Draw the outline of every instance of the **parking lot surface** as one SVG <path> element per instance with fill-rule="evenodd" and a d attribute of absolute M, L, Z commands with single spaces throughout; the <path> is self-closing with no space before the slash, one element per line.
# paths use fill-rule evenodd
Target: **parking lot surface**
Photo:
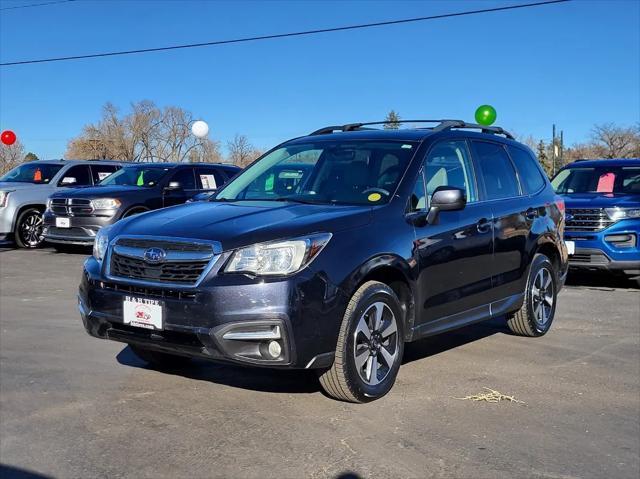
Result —
<path fill-rule="evenodd" d="M 408 345 L 396 385 L 387 397 L 363 406 L 334 401 L 322 394 L 314 373 L 306 371 L 270 371 L 195 361 L 192 366 L 164 373 L 150 369 L 123 344 L 90 338 L 84 331 L 76 309 L 76 293 L 84 255 L 59 254 L 50 249 L 31 251 L 1 250 L 0 256 L 0 477 L 194 477 L 248 477 L 321 478 L 325 477 L 586 478 L 639 478 L 640 472 L 640 291 L 627 282 L 576 278 L 561 293 L 552 331 L 540 339 L 510 336 L 502 321 L 495 320 Z M 485 386 L 513 396 L 524 403 L 490 403 L 456 399 L 484 392 Z"/>

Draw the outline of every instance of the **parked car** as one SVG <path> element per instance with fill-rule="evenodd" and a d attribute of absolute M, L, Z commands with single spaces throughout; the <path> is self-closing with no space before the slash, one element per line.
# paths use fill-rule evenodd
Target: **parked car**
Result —
<path fill-rule="evenodd" d="M 160 208 L 184 203 L 193 196 L 204 191 L 214 191 L 236 173 L 240 169 L 232 165 L 184 163 L 180 164 L 168 163 L 141 163 L 127 166 L 104 180 L 96 187 L 56 193 L 49 198 L 44 216 L 45 229 L 44 234 L 45 240 L 60 249 L 68 245 L 92 245 L 96 234 L 102 227 L 113 224 L 120 219 Z"/>
<path fill-rule="evenodd" d="M 640 159 L 601 159 L 575 162 L 561 169 L 553 179 L 552 183 L 557 193 L 564 197 L 566 208 L 566 216 L 565 239 L 570 250 L 569 264 L 572 269 L 580 270 L 607 271 L 632 277 L 640 275 Z"/>
<path fill-rule="evenodd" d="M 9 241 L 14 240 L 17 246 L 23 248 L 36 248 L 43 243 L 43 215 L 48 197 L 56 191 L 70 191 L 78 187 L 86 187 L 95 185 L 121 167 L 123 163 L 111 161 L 89 161 L 42 160 L 21 164 L 0 177 L 0 241 Z"/>
<path fill-rule="evenodd" d="M 506 316 L 509 329 L 522 336 L 541 336 L 550 329 L 567 269 L 567 251 L 562 238 L 564 202 L 555 193 L 531 151 L 500 128 L 443 120 L 430 128 L 386 130 L 364 123 L 325 128 L 279 145 L 244 170 L 209 201 L 164 209 L 124 220 L 97 233 L 93 255 L 85 263 L 79 291 L 79 308 L 86 331 L 92 336 L 128 343 L 138 356 L 159 367 L 176 364 L 178 357 L 198 357 L 262 367 L 316 369 L 326 393 L 344 401 L 365 402 L 381 397 L 391 389 L 402 360 L 404 343 L 495 317 Z M 302 163 L 309 165 L 300 182 L 273 195 L 271 180 L 284 166 Z"/>

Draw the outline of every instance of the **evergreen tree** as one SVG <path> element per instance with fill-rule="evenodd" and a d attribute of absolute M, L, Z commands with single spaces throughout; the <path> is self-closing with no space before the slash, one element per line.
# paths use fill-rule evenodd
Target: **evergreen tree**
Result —
<path fill-rule="evenodd" d="M 387 115 L 385 119 L 386 123 L 384 125 L 384 129 L 399 129 L 400 125 L 400 117 L 396 111 L 392 110 L 387 114 Z"/>

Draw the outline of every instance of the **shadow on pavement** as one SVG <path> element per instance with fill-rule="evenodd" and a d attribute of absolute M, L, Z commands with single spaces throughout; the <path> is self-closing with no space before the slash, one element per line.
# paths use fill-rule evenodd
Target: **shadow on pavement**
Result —
<path fill-rule="evenodd" d="M 24 469 L 16 467 L 3 464 L 0 464 L 0 478 L 5 479 L 49 479 L 52 477 Z"/>
<path fill-rule="evenodd" d="M 603 288 L 610 289 L 618 288 L 627 289 L 640 289 L 640 281 L 636 279 L 631 279 L 621 275 L 615 275 L 604 272 L 601 273 L 588 271 L 575 271 L 571 270 L 567 278 L 566 286 L 573 287 Z"/>

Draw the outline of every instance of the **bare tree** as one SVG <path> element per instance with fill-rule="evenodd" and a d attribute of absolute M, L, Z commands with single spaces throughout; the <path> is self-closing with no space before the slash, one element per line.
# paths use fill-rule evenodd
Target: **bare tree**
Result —
<path fill-rule="evenodd" d="M 612 123 L 607 123 L 594 126 L 592 133 L 592 139 L 596 146 L 602 154 L 601 156 L 607 158 L 626 158 L 640 155 L 640 130 L 639 126 L 626 128 L 617 126 Z"/>
<path fill-rule="evenodd" d="M 24 159 L 25 156 L 23 144 L 17 139 L 14 144 L 9 146 L 4 144 L 0 144 L 0 174 L 3 174 L 21 163 Z"/>
<path fill-rule="evenodd" d="M 236 134 L 232 141 L 227 142 L 228 156 L 229 162 L 241 167 L 245 167 L 252 162 L 262 154 L 262 152 L 253 146 L 245 135 Z"/>

